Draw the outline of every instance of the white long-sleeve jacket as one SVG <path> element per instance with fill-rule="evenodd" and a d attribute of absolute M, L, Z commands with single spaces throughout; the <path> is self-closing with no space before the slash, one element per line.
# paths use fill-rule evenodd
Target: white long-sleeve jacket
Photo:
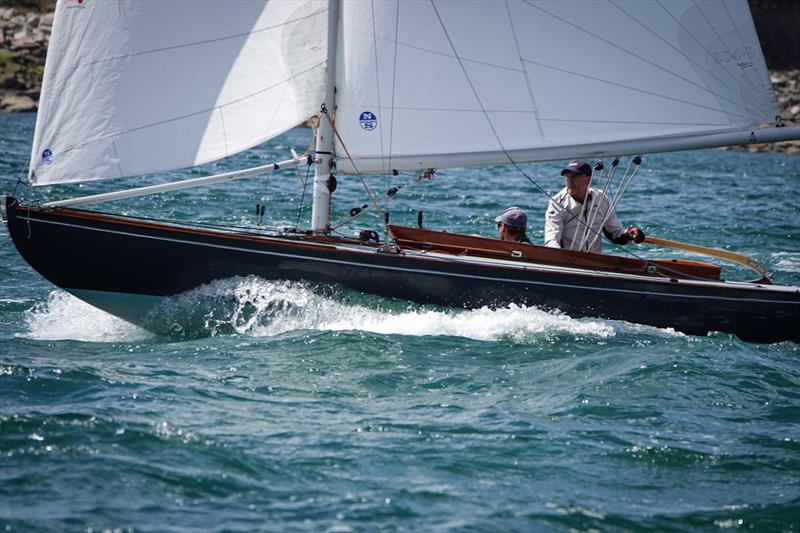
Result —
<path fill-rule="evenodd" d="M 606 230 L 614 239 L 623 235 L 625 231 L 615 213 L 611 213 L 602 228 L 601 224 L 610 208 L 610 201 L 599 189 L 591 189 L 588 193 L 585 207 L 570 196 L 566 187 L 552 198 L 545 215 L 545 245 L 549 247 L 578 250 L 587 224 L 591 221 L 591 228 L 581 250 L 596 253 L 601 253 L 601 228 Z"/>

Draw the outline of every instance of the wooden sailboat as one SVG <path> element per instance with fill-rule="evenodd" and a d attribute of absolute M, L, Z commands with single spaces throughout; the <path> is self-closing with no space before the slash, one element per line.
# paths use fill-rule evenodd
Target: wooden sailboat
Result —
<path fill-rule="evenodd" d="M 89 303 L 147 328 L 163 299 L 217 279 L 241 275 L 342 285 L 356 290 L 426 303 L 469 307 L 515 303 L 560 310 L 574 316 L 596 316 L 674 328 L 694 335 L 723 330 L 753 341 L 799 340 L 800 288 L 775 286 L 763 275 L 751 283 L 722 281 L 719 266 L 686 260 L 647 260 L 547 248 L 387 224 L 385 241 L 337 238 L 330 234 L 330 197 L 336 185 L 332 174 L 392 173 L 432 168 L 511 164 L 578 157 L 595 158 L 799 138 L 800 128 L 757 126 L 775 120 L 776 106 L 746 2 L 550 2 L 527 0 L 503 2 L 259 1 L 182 3 L 126 0 L 114 3 L 58 3 L 28 177 L 32 186 L 145 174 L 202 164 L 255 146 L 318 114 L 314 154 L 226 174 L 93 196 L 30 204 L 5 195 L 2 216 L 22 257 L 47 279 Z M 203 227 L 105 214 L 81 209 L 80 205 L 227 181 L 308 163 L 315 166 L 313 214 L 308 233 L 272 233 Z"/>

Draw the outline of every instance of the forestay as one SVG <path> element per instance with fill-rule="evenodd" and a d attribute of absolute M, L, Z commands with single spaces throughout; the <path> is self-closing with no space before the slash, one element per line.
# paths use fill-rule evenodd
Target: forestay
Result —
<path fill-rule="evenodd" d="M 284 132 L 316 113 L 322 100 L 327 42 L 327 2 L 318 0 L 229 0 L 223 1 L 147 0 L 88 1 L 60 0 L 57 5 L 34 140 L 29 180 L 36 185 L 135 175 L 197 165 L 242 151 Z"/>
<path fill-rule="evenodd" d="M 360 172 L 490 164 L 596 155 L 604 147 L 627 147 L 632 151 L 660 151 L 671 140 L 742 130 L 776 119 L 777 106 L 746 0 L 588 0 L 584 1 L 490 0 L 404 2 L 376 0 L 372 2 L 343 2 L 337 68 L 337 127 Z M 339 146 L 340 170 L 354 171 Z"/>

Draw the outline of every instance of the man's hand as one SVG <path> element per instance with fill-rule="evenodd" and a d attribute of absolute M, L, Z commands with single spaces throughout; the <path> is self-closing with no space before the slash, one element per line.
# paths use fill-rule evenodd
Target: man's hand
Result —
<path fill-rule="evenodd" d="M 626 231 L 628 238 L 637 244 L 642 243 L 645 239 L 645 235 L 644 231 L 640 228 L 633 226 L 629 226 Z"/>

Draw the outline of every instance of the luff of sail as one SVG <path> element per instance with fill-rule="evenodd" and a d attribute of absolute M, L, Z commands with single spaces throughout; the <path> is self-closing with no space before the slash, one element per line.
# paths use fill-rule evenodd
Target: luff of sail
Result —
<path fill-rule="evenodd" d="M 184 0 L 113 1 L 73 2 L 61 1 L 57 4 L 31 158 L 29 180 L 36 185 L 135 175 L 197 165 L 245 150 L 283 132 L 314 115 L 322 99 L 326 56 L 328 2 L 323 0 L 235 0 L 199 2 Z"/>
<path fill-rule="evenodd" d="M 670 150 L 737 143 L 740 136 L 712 136 L 724 132 L 735 132 L 774 122 L 778 110 L 746 0 L 680 0 L 461 1 L 377 2 L 344 2 L 338 66 L 337 126 L 360 172 L 492 164 L 601 154 L 605 150 L 627 153 Z M 341 159 L 339 170 L 354 171 L 348 160 Z"/>

